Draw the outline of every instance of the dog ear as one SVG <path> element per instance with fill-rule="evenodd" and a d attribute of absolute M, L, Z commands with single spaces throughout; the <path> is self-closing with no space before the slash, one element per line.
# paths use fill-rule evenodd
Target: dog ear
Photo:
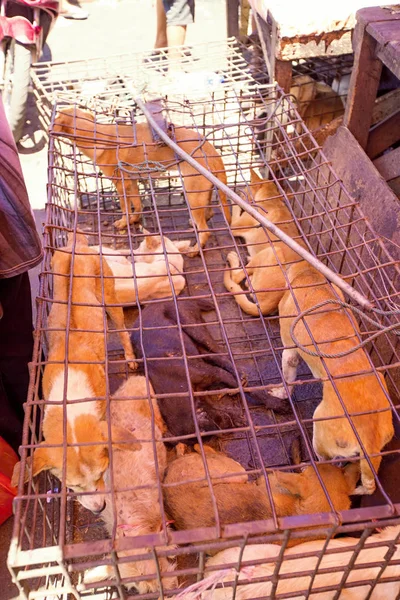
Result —
<path fill-rule="evenodd" d="M 36 477 L 42 471 L 51 469 L 54 466 L 51 461 L 47 449 L 38 447 L 40 448 L 35 449 L 33 455 L 33 460 L 28 456 L 24 476 L 24 483 L 28 482 L 30 477 L 29 472 L 29 467 L 32 463 L 32 477 Z M 14 467 L 14 468 L 11 480 L 11 485 L 17 488 L 19 481 L 21 464 L 20 460 Z"/>
<path fill-rule="evenodd" d="M 173 241 L 173 242 L 176 247 L 181 253 L 184 252 L 189 249 L 191 244 L 190 240 L 181 240 L 179 241 Z"/>
<path fill-rule="evenodd" d="M 152 251 L 157 249 L 160 245 L 160 236 L 150 236 L 150 235 L 145 238 L 147 248 Z"/>
<path fill-rule="evenodd" d="M 123 427 L 112 425 L 111 428 L 111 432 L 112 444 L 115 449 L 128 450 L 140 450 L 142 446 L 137 440 L 135 436 L 128 430 Z M 105 441 L 108 440 L 108 423 L 104 421 L 100 423 L 100 428 Z"/>
<path fill-rule="evenodd" d="M 252 169 L 250 170 L 251 178 L 251 184 L 259 184 L 263 182 L 263 179 L 258 175 L 254 169 Z"/>
<path fill-rule="evenodd" d="M 279 471 L 274 471 L 273 473 L 275 481 L 274 483 L 278 491 L 285 494 L 296 496 L 302 496 L 303 488 L 304 486 L 303 473 L 295 473 Z"/>

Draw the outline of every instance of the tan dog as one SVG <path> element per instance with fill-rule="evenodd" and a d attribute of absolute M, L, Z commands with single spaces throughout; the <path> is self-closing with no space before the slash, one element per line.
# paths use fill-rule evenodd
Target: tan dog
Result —
<path fill-rule="evenodd" d="M 78 234 L 74 259 L 67 356 L 65 346 L 72 259 L 71 246 L 55 252 L 52 261 L 54 276 L 54 287 L 53 302 L 48 320 L 48 358 L 43 377 L 43 392 L 47 402 L 43 422 L 43 434 L 45 441 L 33 452 L 32 477 L 44 470 L 49 470 L 75 492 L 100 492 L 95 494 L 79 496 L 79 501 L 86 507 L 94 512 L 99 512 L 104 508 L 103 475 L 108 466 L 108 426 L 104 420 L 106 395 L 104 315 L 101 301 L 100 256 L 84 253 L 91 252 L 84 235 Z M 125 358 L 130 361 L 131 367 L 136 368 L 135 358 L 128 333 L 125 328 L 122 308 L 109 306 L 107 309 L 119 333 L 125 352 Z M 136 449 L 140 446 L 132 434 L 120 427 L 112 427 L 112 441 L 118 443 L 115 447 L 127 448 L 123 442 L 129 442 L 130 449 Z M 115 304 L 116 300 L 112 278 L 104 278 L 104 298 L 106 303 Z M 52 444 L 59 445 L 64 442 L 64 419 L 67 419 L 66 431 L 67 455 L 65 480 L 63 474 L 63 447 L 45 447 Z M 20 462 L 13 474 L 13 482 L 18 483 Z M 110 276 L 111 272 L 103 260 L 103 275 Z M 62 404 L 65 395 L 67 400 L 66 416 Z M 72 402 L 86 398 L 97 398 L 89 401 Z M 74 444 L 98 444 L 72 446 Z M 30 475 L 26 472 L 26 481 Z"/>
<path fill-rule="evenodd" d="M 147 535 L 161 532 L 163 528 L 158 489 L 158 480 L 162 481 L 167 462 L 167 452 L 161 438 L 164 426 L 152 388 L 149 383 L 150 402 L 145 378 L 141 376 L 133 376 L 121 385 L 112 399 L 110 408 L 112 425 L 133 431 L 142 444 L 139 452 L 132 452 L 128 448 L 113 454 L 113 472 L 106 477 L 106 487 L 113 486 L 115 494 L 116 533 L 117 539 Z M 122 579 L 153 575 L 153 578 L 124 584 L 129 588 L 134 588 L 141 594 L 159 591 L 157 579 L 157 568 L 154 560 L 135 560 L 136 555 L 151 552 L 151 547 L 119 552 L 119 557 L 132 557 L 132 562 L 119 563 L 119 569 Z M 85 584 L 116 577 L 112 566 L 103 565 L 86 571 L 84 578 Z M 115 523 L 111 494 L 108 494 L 105 509 L 102 516 L 109 534 L 113 535 Z M 158 557 L 160 571 L 165 574 L 174 571 L 174 564 L 164 557 Z M 177 580 L 174 576 L 168 577 L 163 576 L 163 589 L 168 590 L 177 587 Z M 156 458 L 154 454 L 153 439 L 156 443 Z"/>
<path fill-rule="evenodd" d="M 140 220 L 141 202 L 138 187 L 138 181 L 141 176 L 139 171 L 133 173 L 135 165 L 139 165 L 147 161 L 163 164 L 168 171 L 179 163 L 187 200 L 191 209 L 193 220 L 199 231 L 200 247 L 204 246 L 210 235 L 206 221 L 213 215 L 210 205 L 213 189 L 213 185 L 186 162 L 180 162 L 173 151 L 166 145 L 153 142 L 150 126 L 146 122 L 129 125 L 111 123 L 105 124 L 95 121 L 93 114 L 75 107 L 70 107 L 62 110 L 55 119 L 53 133 L 73 139 L 81 152 L 91 159 L 104 175 L 113 181 L 118 191 L 123 216 L 113 224 L 120 230 L 127 227 L 127 217 L 130 224 Z M 217 177 L 226 185 L 226 174 L 223 162 L 219 154 L 210 142 L 200 137 L 196 131 L 181 127 L 175 127 L 174 134 L 177 144 Z M 224 193 L 218 192 L 228 224 L 231 219 L 229 206 Z M 151 177 L 160 177 L 161 171 L 151 173 Z M 192 249 L 193 255 L 199 251 L 197 244 Z M 127 165 L 127 172 L 121 169 L 122 162 Z M 132 204 L 136 213 L 132 215 Z"/>
<path fill-rule="evenodd" d="M 391 439 L 394 433 L 387 389 L 382 375 L 373 373 L 366 352 L 361 348 L 344 357 L 324 360 L 346 409 L 351 416 L 364 411 L 372 411 L 368 415 L 350 417 L 375 470 L 379 468 L 382 456 L 371 456 L 380 451 Z M 284 377 L 289 384 L 294 382 L 300 357 L 307 363 L 314 377 L 327 380 L 327 373 L 321 360 L 294 347 L 289 329 L 296 315 L 326 300 L 342 298 L 341 292 L 336 288 L 337 296 L 325 277 L 304 261 L 287 266 L 287 276 L 294 291 L 287 291 L 279 304 L 280 330 L 284 347 L 282 365 Z M 344 410 L 331 381 L 323 381 L 323 399 L 315 411 L 314 416 L 313 445 L 318 456 L 324 459 L 339 457 L 351 457 L 357 454 L 363 455 L 363 451 L 347 418 L 332 419 L 332 417 L 344 415 Z M 319 349 L 324 353 L 335 354 L 351 349 L 359 343 L 356 333 L 359 329 L 352 315 L 345 310 L 331 306 L 320 309 L 299 322 L 294 333 L 301 345 L 316 349 L 304 325 L 305 321 Z M 371 495 L 375 489 L 374 476 L 366 460 L 361 460 L 361 474 L 362 484 L 354 493 Z M 282 386 L 270 392 L 281 398 L 286 397 L 286 391 Z"/>
<path fill-rule="evenodd" d="M 293 78 L 290 90 L 290 94 L 295 98 L 299 114 L 309 130 L 314 130 L 329 123 L 335 118 L 340 117 L 344 114 L 344 105 L 342 99 L 330 86 L 323 82 L 316 81 L 308 75 L 299 75 Z"/>
<path fill-rule="evenodd" d="M 239 547 L 231 548 L 221 551 L 207 561 L 207 567 L 214 568 L 205 579 L 185 589 L 177 596 L 175 600 L 231 600 L 233 596 L 233 586 L 237 577 L 239 583 L 235 589 L 235 600 L 249 600 L 255 598 L 270 598 L 277 565 L 276 561 L 281 550 L 280 546 L 269 544 L 248 545 L 243 549 Z M 305 591 L 312 585 L 309 598 L 313 600 L 332 600 L 337 597 L 337 591 L 349 563 L 360 540 L 357 538 L 346 537 L 338 539 L 331 539 L 325 549 L 326 540 L 310 541 L 286 550 L 278 572 L 286 577 L 278 577 L 278 585 L 275 591 L 276 595 L 295 600 L 306 597 Z M 372 600 L 397 600 L 400 592 L 400 546 L 398 541 L 388 567 L 380 574 L 381 568 L 396 539 L 399 535 L 400 527 L 395 525 L 367 538 L 365 545 L 357 557 L 356 564 L 363 567 L 352 569 L 346 578 L 346 583 L 354 584 L 340 592 L 340 600 L 364 600 L 368 597 Z M 239 573 L 231 566 L 240 563 L 242 565 Z M 374 582 L 379 575 L 377 586 L 372 588 L 372 595 L 370 582 Z M 323 556 L 321 564 L 318 560 L 321 552 L 331 552 Z M 316 576 L 312 581 L 311 576 L 316 570 Z M 216 583 L 225 584 L 215 589 Z M 324 590 L 327 587 L 335 587 L 330 591 Z M 215 570 L 219 565 L 222 570 Z M 264 578 L 269 580 L 259 581 Z"/>
<path fill-rule="evenodd" d="M 273 515 L 264 477 L 259 478 L 258 485 L 248 482 L 246 471 L 237 463 L 220 452 L 207 451 L 206 456 L 221 525 L 267 519 Z M 167 510 L 177 529 L 190 529 L 200 527 L 210 527 L 216 525 L 211 494 L 205 476 L 205 471 L 202 457 L 198 454 L 192 453 L 177 459 L 169 465 L 164 483 L 164 496 Z M 320 484 L 314 468 L 310 465 L 301 474 L 277 471 L 268 475 L 275 509 L 278 517 L 321 512 L 327 512 L 332 510 Z M 331 465 L 318 465 L 318 471 L 328 491 L 329 496 L 336 511 L 350 509 L 350 496 L 353 492 L 359 476 L 358 463 L 344 470 Z M 165 484 L 179 484 L 168 488 Z"/>
<path fill-rule="evenodd" d="M 190 240 L 173 241 L 165 236 L 151 235 L 144 229 L 145 238 L 134 253 L 134 270 L 136 277 L 136 286 L 133 277 L 133 269 L 129 250 L 115 250 L 102 246 L 102 255 L 115 278 L 115 292 L 118 303 L 128 305 L 137 304 L 136 292 L 140 303 L 149 299 L 167 298 L 172 296 L 174 291 L 175 295 L 179 295 L 185 286 L 186 281 L 183 273 L 184 261 L 182 253 L 188 250 L 190 246 Z M 99 252 L 98 245 L 90 248 Z M 172 281 L 172 287 L 169 278 L 170 273 Z M 165 245 L 166 256 L 163 254 Z"/>
<path fill-rule="evenodd" d="M 235 237 L 241 237 L 245 240 L 250 259 L 246 266 L 246 271 L 248 275 L 262 313 L 266 315 L 275 312 L 288 284 L 279 262 L 283 265 L 299 259 L 298 255 L 285 244 L 272 234 L 267 235 L 256 219 L 238 207 L 234 205 L 232 216 L 232 232 Z M 284 203 L 281 195 L 273 182 L 261 180 L 253 170 L 251 174 L 252 192 L 258 212 L 280 227 L 287 234 L 304 246 L 296 225 L 290 212 Z M 227 257 L 230 268 L 224 271 L 224 284 L 227 290 L 235 294 L 235 300 L 245 313 L 255 316 L 259 315 L 257 304 L 251 301 L 243 291 L 240 284 L 246 277 L 245 272 L 240 266 L 240 261 L 236 252 L 230 252 Z"/>

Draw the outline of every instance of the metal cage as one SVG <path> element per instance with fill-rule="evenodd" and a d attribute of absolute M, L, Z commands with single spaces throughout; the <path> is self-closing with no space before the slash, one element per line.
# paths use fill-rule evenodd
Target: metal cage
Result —
<path fill-rule="evenodd" d="M 173 290 L 174 271 L 168 266 L 165 239 L 199 241 L 199 230 L 192 228 L 193 213 L 182 185 L 182 162 L 154 178 L 150 163 L 141 165 L 140 196 L 142 205 L 141 222 L 150 235 L 161 235 L 171 289 L 170 299 L 176 324 L 161 327 L 164 341 L 176 330 L 181 342 L 180 355 L 189 391 L 179 394 L 157 393 L 159 404 L 172 396 L 187 399 L 196 423 L 193 435 L 164 437 L 170 460 L 174 457 L 176 443 L 198 444 L 205 471 L 202 481 L 210 493 L 214 525 L 179 531 L 169 521 L 163 499 L 168 485 L 161 478 L 147 487 L 157 490 L 162 529 L 135 536 L 130 530 L 108 536 L 101 521 L 77 502 L 83 495 L 67 488 L 65 478 L 67 440 L 62 443 L 64 466 L 61 482 L 46 471 L 34 479 L 28 459 L 43 440 L 42 427 L 44 412 L 50 405 L 41 392 L 41 377 L 48 362 L 49 325 L 48 316 L 53 303 L 54 274 L 50 263 L 55 251 L 66 246 L 68 233 L 73 233 L 72 260 L 81 254 L 75 243 L 77 230 L 86 232 L 90 245 L 100 245 L 100 252 L 107 258 L 107 248 L 125 249 L 132 264 L 135 289 L 142 283 L 135 273 L 134 251 L 145 234 L 136 226 L 115 232 L 112 222 L 122 214 L 114 183 L 103 176 L 101 169 L 79 151 L 75 139 L 53 134 L 50 139 L 48 200 L 44 235 L 45 255 L 40 281 L 34 351 L 22 449 L 22 472 L 28 466 L 28 485 L 20 484 L 15 504 L 15 522 L 8 563 L 23 598 L 129 598 L 140 583 L 153 580 L 157 583 L 151 591 L 144 586 L 135 598 L 168 598 L 181 594 L 180 598 L 293 598 L 284 582 L 300 581 L 295 597 L 339 598 L 355 590 L 357 598 L 372 598 L 383 583 L 392 583 L 386 598 L 400 598 L 399 509 L 385 489 L 387 481 L 377 473 L 376 482 L 383 499 L 379 506 L 366 506 L 363 499 L 349 509 L 337 511 L 323 478 L 317 476 L 316 493 L 324 495 L 330 508 L 323 513 L 279 516 L 271 494 L 270 471 L 290 472 L 309 465 L 318 474 L 312 443 L 313 414 L 321 399 L 321 386 L 303 362 L 283 411 L 269 409 L 260 402 L 251 402 L 252 394 L 267 398 L 271 388 L 284 384 L 281 363 L 283 347 L 276 314 L 262 315 L 255 293 L 252 297 L 259 314 L 253 317 L 245 314 L 223 284 L 228 252 L 238 251 L 248 284 L 242 294 L 252 293 L 251 274 L 246 271 L 247 249 L 228 224 L 216 192 L 213 196 L 209 239 L 196 258 L 184 257 L 185 288 L 178 296 Z M 175 133 L 184 125 L 213 144 L 223 157 L 229 186 L 251 200 L 250 169 L 258 169 L 275 183 L 299 229 L 302 242 L 317 257 L 384 311 L 398 307 L 399 271 L 389 242 L 378 237 L 312 138 L 290 100 L 275 86 L 259 86 L 250 90 L 222 90 L 217 101 L 163 99 L 163 113 L 168 122 L 175 123 Z M 218 355 L 231 363 L 237 387 L 217 391 L 229 395 L 240 407 L 241 423 L 201 432 L 196 407 L 209 396 L 215 397 L 215 390 L 196 391 L 189 384 L 197 357 L 188 353 L 182 338 L 190 327 L 207 329 L 219 347 Z M 263 476 L 272 507 L 269 519 L 223 524 L 220 519 L 204 450 L 210 444 L 240 463 L 246 472 L 251 486 L 255 477 Z M 366 349 L 371 373 L 385 375 L 395 425 L 398 429 L 400 340 L 392 330 L 370 341 Z M 110 396 L 130 374 L 115 332 L 109 328 L 103 301 L 107 416 L 110 420 Z M 137 108 L 95 106 L 95 121 L 130 124 L 134 140 L 137 124 L 145 119 Z M 168 300 L 149 299 L 124 311 L 128 330 L 143 336 L 145 311 L 155 311 Z M 206 297 L 213 305 L 201 322 L 181 322 L 180 315 L 186 302 Z M 151 362 L 166 360 L 150 356 L 142 340 L 139 367 L 150 382 Z M 90 583 L 84 582 L 87 569 L 109 566 L 107 579 Z M 361 341 L 378 330 L 363 314 L 357 316 Z M 151 565 L 150 573 L 125 571 L 124 566 L 148 560 Z M 165 585 L 171 573 L 163 570 L 165 556 L 174 564 L 177 587 Z M 212 591 L 186 590 L 186 586 L 204 578 L 209 577 Z M 380 450 L 385 462 L 399 459 L 399 444 Z M 106 497 L 116 515 L 116 489 L 111 484 L 106 490 Z M 71 311 L 79 309 L 68 296 L 67 338 L 72 328 Z M 215 554 L 231 549 L 231 558 L 221 566 Z M 385 327 L 396 323 L 396 315 L 385 314 L 379 319 Z M 394 525 L 386 536 L 371 537 L 374 529 Z M 305 539 L 321 539 L 313 545 L 288 547 Z M 264 544 L 261 555 L 252 555 L 255 544 Z M 301 458 L 294 462 L 292 448 L 297 444 Z M 65 389 L 60 403 L 65 413 L 67 406 Z M 115 452 L 108 441 L 111 468 Z M 324 460 L 326 464 L 339 465 L 340 459 Z M 156 447 L 153 438 L 140 441 Z M 107 277 L 100 273 L 101 290 Z M 161 326 L 153 325 L 155 337 Z M 328 369 L 327 380 L 334 381 Z"/>

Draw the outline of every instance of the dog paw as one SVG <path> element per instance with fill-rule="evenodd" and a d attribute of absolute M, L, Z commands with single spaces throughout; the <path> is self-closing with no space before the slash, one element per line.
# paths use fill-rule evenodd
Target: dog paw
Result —
<path fill-rule="evenodd" d="M 286 389 L 285 390 L 284 386 L 280 386 L 270 389 L 269 392 L 270 394 L 275 397 L 283 400 L 284 399 L 288 399 L 288 395 Z"/>
<path fill-rule="evenodd" d="M 105 565 L 100 566 L 96 567 L 86 570 L 83 577 L 83 582 L 86 584 L 94 583 L 100 581 L 110 578 L 110 571 L 109 567 Z"/>
<path fill-rule="evenodd" d="M 190 257 L 188 258 L 192 258 L 196 257 L 199 253 L 199 247 L 197 243 L 195 246 L 190 247 L 186 253 L 186 256 Z"/>
<path fill-rule="evenodd" d="M 127 223 L 126 218 L 125 216 L 120 219 L 115 221 L 114 222 L 114 227 L 120 230 L 127 229 Z"/>
<path fill-rule="evenodd" d="M 125 359 L 127 362 L 129 369 L 133 370 L 133 371 L 137 370 L 139 365 L 138 366 L 135 355 L 131 352 L 127 352 L 129 353 L 125 353 Z"/>
<path fill-rule="evenodd" d="M 368 483 L 367 485 L 363 485 L 357 486 L 352 495 L 369 495 L 373 494 L 376 488 L 375 482 L 371 483 L 372 484 Z"/>

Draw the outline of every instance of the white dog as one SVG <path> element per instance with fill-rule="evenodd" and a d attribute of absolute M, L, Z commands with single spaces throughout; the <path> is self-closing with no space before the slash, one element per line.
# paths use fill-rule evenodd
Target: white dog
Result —
<path fill-rule="evenodd" d="M 141 536 L 161 532 L 163 527 L 160 505 L 158 481 L 162 481 L 167 462 L 167 452 L 162 440 L 164 424 L 150 383 L 149 388 L 151 402 L 148 398 L 146 379 L 141 376 L 132 376 L 120 387 L 111 399 L 111 426 L 122 426 L 129 431 L 134 431 L 137 439 L 141 445 L 141 449 L 134 452 L 128 448 L 113 453 L 113 464 L 112 478 L 109 473 L 105 483 L 109 491 L 112 484 L 115 494 L 115 505 L 116 523 L 114 523 L 114 512 L 110 493 L 106 498 L 106 507 L 101 515 L 111 536 L 116 525 L 116 538 Z M 117 553 L 120 557 L 132 557 L 132 562 L 119 563 L 121 578 L 147 577 L 144 581 L 126 583 L 127 588 L 134 588 L 141 594 L 159 591 L 156 575 L 157 571 L 155 562 L 152 558 L 147 560 L 135 560 L 135 555 L 149 553 L 152 548 L 140 548 Z M 113 566 L 103 565 L 86 571 L 84 578 L 84 584 L 114 578 Z M 172 572 L 170 577 L 163 577 L 162 581 L 164 590 L 177 588 L 177 579 L 172 575 L 175 565 L 165 557 L 158 557 L 158 563 L 162 573 Z M 152 440 L 155 440 L 155 453 Z"/>
<path fill-rule="evenodd" d="M 118 302 L 124 305 L 132 305 L 137 303 L 137 296 L 140 303 L 150 299 L 157 299 L 171 297 L 174 291 L 175 295 L 179 295 L 185 286 L 185 278 L 182 274 L 184 261 L 183 254 L 190 246 L 190 240 L 173 241 L 164 236 L 151 235 L 144 229 L 145 238 L 134 253 L 134 268 L 130 256 L 130 250 L 116 250 L 106 247 L 102 247 L 102 254 L 113 273 L 115 277 L 115 291 Z M 99 246 L 92 246 L 93 249 L 99 252 Z M 172 287 L 169 276 L 170 272 L 172 283 Z M 164 252 L 163 242 L 165 247 L 166 256 Z M 136 287 L 134 279 L 135 272 Z"/>
<path fill-rule="evenodd" d="M 373 591 L 370 600 L 397 600 L 400 592 L 400 542 L 399 538 L 400 526 L 390 527 L 378 534 L 370 536 L 356 559 L 356 564 L 366 566 L 350 571 L 346 583 L 360 582 L 357 586 L 345 588 L 340 595 L 340 600 L 364 600 L 367 596 L 371 586 L 364 582 L 374 581 L 380 572 L 380 566 L 367 566 L 376 562 L 383 562 L 389 548 L 388 542 L 397 539 L 397 548 L 391 559 L 398 564 L 386 568 Z M 247 545 L 241 558 L 242 567 L 238 576 L 239 584 L 236 590 L 236 600 L 271 597 L 272 581 L 250 583 L 252 579 L 271 578 L 274 574 L 276 564 L 268 561 L 277 558 L 281 550 L 280 544 Z M 325 540 L 316 540 L 298 545 L 285 551 L 283 563 L 280 567 L 279 574 L 293 574 L 293 577 L 279 579 L 276 594 L 287 594 L 286 599 L 297 600 L 304 599 L 312 578 L 301 573 L 313 572 L 318 563 L 318 553 L 324 548 Z M 208 560 L 207 567 L 221 566 L 221 570 L 214 570 L 207 578 L 189 587 L 176 597 L 177 600 L 231 600 L 233 596 L 233 585 L 238 572 L 230 566 L 237 563 L 242 552 L 241 548 L 235 547 L 220 552 Z M 352 557 L 354 548 L 360 541 L 355 538 L 332 539 L 324 551 L 324 555 L 314 580 L 309 598 L 316 600 L 333 600 L 338 590 L 318 591 L 326 586 L 339 586 L 345 569 Z M 337 553 L 327 554 L 325 550 L 337 550 Z M 246 580 L 250 582 L 240 586 L 240 580 Z M 224 583 L 224 587 L 214 588 L 219 583 Z M 254 561 L 266 561 L 255 566 Z M 371 548 L 370 546 L 377 543 L 381 545 Z M 385 582 L 389 577 L 395 581 Z M 326 573 L 319 574 L 322 569 Z M 231 567 L 224 568 L 224 564 Z"/>

